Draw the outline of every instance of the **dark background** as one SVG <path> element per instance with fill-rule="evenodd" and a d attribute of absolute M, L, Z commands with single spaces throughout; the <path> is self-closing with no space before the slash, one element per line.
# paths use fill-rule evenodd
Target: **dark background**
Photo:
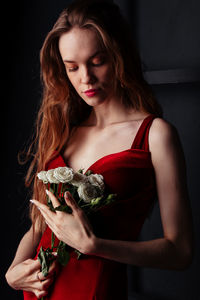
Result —
<path fill-rule="evenodd" d="M 122 10 L 131 25 L 133 36 L 137 41 L 145 75 L 147 80 L 152 86 L 155 93 L 164 110 L 164 118 L 176 126 L 182 142 L 187 164 L 188 176 L 188 184 L 193 214 L 194 228 L 196 239 L 194 260 L 191 266 L 184 272 L 128 267 L 129 280 L 130 300 L 150 299 L 161 300 L 200 300 L 199 291 L 200 248 L 199 235 L 200 224 L 199 219 L 199 185 L 200 121 L 199 117 L 200 109 L 200 36 L 199 32 L 200 24 L 200 2 L 196 0 L 170 0 L 166 1 L 154 0 L 125 0 L 115 0 Z M 51 28 L 62 10 L 70 1 L 56 1 L 50 0 L 36 1 L 31 0 L 27 1 L 9 2 L 1 9 L 2 19 L 1 47 L 3 51 L 1 58 L 2 83 L 1 106 L 2 117 L 1 121 L 2 135 L 2 163 L 3 169 L 1 181 L 2 203 L 1 207 L 2 223 L 1 237 L 3 284 L 4 299 L 22 299 L 22 293 L 12 290 L 5 282 L 4 275 L 14 256 L 18 243 L 30 224 L 28 218 L 28 205 L 29 195 L 25 188 L 23 180 L 27 166 L 20 166 L 17 161 L 17 154 L 25 145 L 29 141 L 33 131 L 33 126 L 41 96 L 39 56 L 39 52 L 46 34 Z M 150 218 L 145 223 L 140 238 L 144 240 L 155 238 L 162 236 L 162 229 L 158 205 L 156 205 Z"/>

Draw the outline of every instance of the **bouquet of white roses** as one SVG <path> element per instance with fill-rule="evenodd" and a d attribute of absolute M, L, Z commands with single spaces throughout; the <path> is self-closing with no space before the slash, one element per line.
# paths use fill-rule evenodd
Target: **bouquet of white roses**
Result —
<path fill-rule="evenodd" d="M 54 208 L 51 201 L 47 195 L 47 204 L 52 211 L 62 211 L 68 213 L 72 213 L 71 209 L 66 203 L 64 199 L 64 192 L 69 191 L 77 203 L 80 208 L 88 215 L 98 210 L 98 209 L 111 203 L 115 200 L 117 194 L 110 194 L 106 192 L 103 175 L 99 174 L 93 174 L 90 170 L 83 174 L 83 169 L 76 172 L 71 168 L 65 167 L 58 167 L 58 168 L 47 170 L 49 171 L 42 171 L 37 174 L 38 179 L 43 181 L 47 189 L 54 193 L 60 204 L 59 206 Z M 55 236 L 52 231 L 51 248 L 44 249 L 41 246 L 38 258 L 41 264 L 41 270 L 44 276 L 48 276 L 48 271 L 51 264 L 55 257 L 52 253 L 57 252 L 56 258 L 61 265 L 66 265 L 69 259 L 69 253 L 67 245 L 64 242 L 60 241 L 57 247 L 54 246 Z M 77 250 L 75 250 L 77 254 L 77 259 L 80 259 L 81 253 Z"/>

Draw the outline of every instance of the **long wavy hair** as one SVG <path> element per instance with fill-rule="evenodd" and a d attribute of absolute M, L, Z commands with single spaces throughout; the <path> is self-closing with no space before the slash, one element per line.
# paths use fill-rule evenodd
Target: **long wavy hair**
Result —
<path fill-rule="evenodd" d="M 162 114 L 161 109 L 154 96 L 150 87 L 144 79 L 141 67 L 141 62 L 128 25 L 122 15 L 117 5 L 109 1 L 101 0 L 82 0 L 71 3 L 67 8 L 63 10 L 52 29 L 47 35 L 42 47 L 40 54 L 41 72 L 41 79 L 43 90 L 42 100 L 36 123 L 35 138 L 28 151 L 28 155 L 32 155 L 33 158 L 26 176 L 26 186 L 32 186 L 33 192 L 33 197 L 44 203 L 45 201 L 45 193 L 43 185 L 40 181 L 36 180 L 36 173 L 46 168 L 48 163 L 58 152 L 62 152 L 69 138 L 71 131 L 74 126 L 79 124 L 88 117 L 91 111 L 91 107 L 84 102 L 72 86 L 67 76 L 64 64 L 61 58 L 58 45 L 60 36 L 69 31 L 75 26 L 84 29 L 88 29 L 95 30 L 100 37 L 103 45 L 112 58 L 112 65 L 114 69 L 117 89 L 121 96 L 122 101 L 125 106 L 148 112 L 159 116 Z M 40 230 L 44 230 L 44 222 L 42 217 L 35 206 L 30 206 L 30 216 L 34 226 L 37 220 Z"/>

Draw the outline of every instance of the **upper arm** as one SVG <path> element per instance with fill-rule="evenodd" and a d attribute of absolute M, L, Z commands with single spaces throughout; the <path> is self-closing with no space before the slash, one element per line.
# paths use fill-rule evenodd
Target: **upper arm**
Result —
<path fill-rule="evenodd" d="M 154 167 L 156 179 L 157 191 L 159 202 L 161 217 L 163 228 L 164 237 L 173 242 L 176 246 L 184 249 L 187 251 L 191 251 L 192 243 L 192 228 L 191 211 L 188 197 L 185 162 L 184 155 L 178 135 L 174 127 L 162 119 L 158 118 L 154 120 L 150 129 L 149 138 L 149 145 L 152 157 L 152 162 Z"/>

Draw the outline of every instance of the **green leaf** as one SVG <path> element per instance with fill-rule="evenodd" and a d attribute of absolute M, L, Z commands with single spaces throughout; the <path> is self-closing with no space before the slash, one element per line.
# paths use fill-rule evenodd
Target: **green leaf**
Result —
<path fill-rule="evenodd" d="M 91 200 L 91 204 L 92 206 L 97 205 L 99 205 L 101 201 L 103 198 L 103 196 L 99 197 L 98 197 Z"/>
<path fill-rule="evenodd" d="M 59 263 L 63 266 L 65 266 L 68 262 L 70 258 L 70 255 L 66 248 L 66 244 L 63 242 L 61 240 L 58 246 L 57 253 L 57 258 Z"/>
<path fill-rule="evenodd" d="M 91 172 L 93 171 L 89 170 L 84 174 L 87 176 L 91 175 L 93 173 Z"/>
<path fill-rule="evenodd" d="M 79 250 L 76 249 L 74 250 L 77 254 L 77 260 L 79 260 L 82 254 Z"/>
<path fill-rule="evenodd" d="M 117 194 L 109 194 L 106 199 L 105 202 L 107 204 L 109 204 L 115 201 Z"/>
<path fill-rule="evenodd" d="M 48 274 L 49 268 L 55 258 L 54 257 L 52 253 L 52 250 L 48 248 L 46 251 L 41 247 L 38 255 L 38 259 L 41 265 L 41 270 L 44 276 L 46 277 Z"/>

